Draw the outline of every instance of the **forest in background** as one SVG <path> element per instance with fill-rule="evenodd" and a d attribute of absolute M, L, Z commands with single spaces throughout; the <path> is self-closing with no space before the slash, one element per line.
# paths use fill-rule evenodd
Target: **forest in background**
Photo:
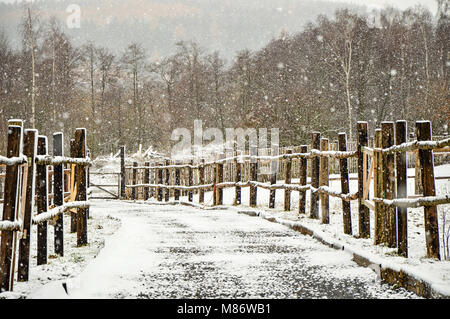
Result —
<path fill-rule="evenodd" d="M 448 7 L 436 17 L 421 6 L 402 11 L 388 8 L 365 15 L 346 9 L 339 10 L 332 16 L 321 15 L 297 33 L 282 33 L 261 49 L 239 51 L 231 61 L 225 60 L 219 51 L 211 51 L 192 41 L 178 41 L 174 53 L 157 60 L 152 59 L 142 43 L 132 42 L 119 54 L 91 42 L 76 46 L 56 18 L 41 20 L 31 12 L 24 12 L 19 31 L 22 41 L 21 49 L 14 49 L 5 33 L 0 31 L 0 134 L 6 137 L 7 119 L 25 118 L 25 126 L 31 128 L 34 108 L 35 125 L 41 134 L 50 135 L 56 131 L 63 131 L 67 140 L 77 127 L 87 127 L 88 143 L 93 156 L 116 152 L 120 145 L 126 145 L 131 152 L 140 145 L 168 151 L 174 142 L 170 140 L 172 130 L 181 126 L 192 130 L 195 119 L 203 120 L 204 128 L 251 127 L 279 128 L 281 146 L 309 143 L 311 130 L 320 131 L 333 140 L 338 132 L 345 131 L 353 137 L 356 120 L 369 121 L 371 132 L 383 120 L 408 119 L 410 132 L 414 131 L 414 120 L 431 119 L 435 136 L 447 134 L 450 111 L 448 80 L 450 35 Z M 0 139 L 0 152 L 4 155 L 6 139 Z"/>

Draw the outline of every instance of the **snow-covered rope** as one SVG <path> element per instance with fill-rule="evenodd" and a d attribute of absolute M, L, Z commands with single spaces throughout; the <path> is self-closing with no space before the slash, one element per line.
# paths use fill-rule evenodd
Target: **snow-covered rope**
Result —
<path fill-rule="evenodd" d="M 450 138 L 448 138 L 438 141 L 417 141 L 417 140 L 396 145 L 390 147 L 385 149 L 378 148 L 374 148 L 373 151 L 377 152 L 381 152 L 387 154 L 398 152 L 403 152 L 417 150 L 427 150 L 438 149 L 450 146 Z"/>
<path fill-rule="evenodd" d="M 399 198 L 391 200 L 379 198 L 373 198 L 373 202 L 380 202 L 388 206 L 392 206 L 408 208 L 415 208 L 423 206 L 433 206 L 450 203 L 450 195 L 446 194 L 448 195 L 430 196 L 423 197 L 417 198 Z"/>
<path fill-rule="evenodd" d="M 22 155 L 18 157 L 13 157 L 7 158 L 9 157 L 0 156 L 0 164 L 3 164 L 9 166 L 19 165 L 27 163 L 27 157 L 24 155 Z"/>
<path fill-rule="evenodd" d="M 22 223 L 20 220 L 16 221 L 10 221 L 4 220 L 6 221 L 0 221 L 0 231 L 8 230 L 11 231 L 16 231 L 20 230 Z"/>
<path fill-rule="evenodd" d="M 37 155 L 35 160 L 37 164 L 44 165 L 57 165 L 66 164 L 87 165 L 91 165 L 92 163 L 91 159 L 89 158 L 74 158 L 59 156 L 41 155 Z"/>
<path fill-rule="evenodd" d="M 327 194 L 330 196 L 337 197 L 342 199 L 346 201 L 355 200 L 358 198 L 358 193 L 349 193 L 345 194 L 340 192 L 334 191 L 327 186 L 321 186 L 318 188 L 311 186 L 311 188 L 310 188 L 312 192 L 318 192 Z"/>
<path fill-rule="evenodd" d="M 73 202 L 68 202 L 61 206 L 58 206 L 49 210 L 46 212 L 41 213 L 33 217 L 33 223 L 36 224 L 42 223 L 42 222 L 50 220 L 68 210 L 74 208 L 87 208 L 91 205 L 89 201 L 75 201 Z"/>

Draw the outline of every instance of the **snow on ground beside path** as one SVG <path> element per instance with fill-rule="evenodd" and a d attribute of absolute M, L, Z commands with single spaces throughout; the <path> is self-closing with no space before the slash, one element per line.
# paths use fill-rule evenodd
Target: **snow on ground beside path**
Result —
<path fill-rule="evenodd" d="M 115 234 L 106 239 L 105 247 L 80 275 L 67 282 L 68 296 L 56 285 L 48 285 L 35 292 L 31 297 L 92 298 L 417 298 L 413 294 L 402 289 L 394 290 L 387 285 L 381 283 L 373 271 L 356 265 L 349 254 L 331 249 L 308 236 L 304 236 L 281 225 L 227 210 L 206 211 L 190 207 L 124 203 L 120 206 L 111 202 L 95 201 L 93 208 L 110 209 L 112 214 L 122 220 L 122 226 Z"/>
<path fill-rule="evenodd" d="M 31 292 L 36 290 L 49 283 L 62 290 L 62 286 L 58 282 L 76 276 L 95 258 L 104 245 L 105 239 L 116 231 L 120 225 L 120 220 L 111 215 L 112 209 L 97 207 L 94 209 L 90 209 L 90 217 L 88 220 L 88 237 L 89 245 L 82 247 L 76 247 L 77 240 L 76 233 L 70 233 L 70 215 L 64 214 L 64 256 L 61 257 L 54 254 L 54 226 L 48 225 L 47 243 L 48 261 L 46 265 L 37 265 L 37 227 L 33 225 L 31 236 L 31 248 L 29 282 L 17 282 L 17 271 L 15 275 L 14 289 L 12 293 L 6 292 L 0 294 L 0 298 L 22 298 L 27 296 Z"/>

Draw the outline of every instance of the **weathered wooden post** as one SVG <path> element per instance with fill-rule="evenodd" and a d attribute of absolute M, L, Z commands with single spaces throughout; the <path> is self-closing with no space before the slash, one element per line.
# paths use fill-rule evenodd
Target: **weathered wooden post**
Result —
<path fill-rule="evenodd" d="M 55 208 L 64 204 L 64 171 L 63 173 L 64 166 L 61 164 L 57 165 L 53 166 L 54 175 L 53 173 L 54 203 Z M 61 212 L 56 218 L 54 229 L 54 248 L 55 254 L 62 256 L 64 255 L 64 230 L 63 215 Z M 63 145 L 63 133 L 59 132 L 53 134 L 53 156 L 64 156 Z"/>
<path fill-rule="evenodd" d="M 120 198 L 123 199 L 126 197 L 125 186 L 126 186 L 125 173 L 125 146 L 121 146 L 120 151 L 120 188 L 121 186 Z"/>
<path fill-rule="evenodd" d="M 360 121 L 361 122 L 357 122 L 357 126 L 358 142 L 357 146 L 358 158 L 358 195 L 359 225 L 359 238 L 370 238 L 370 212 L 368 208 L 363 204 L 364 190 L 364 173 L 365 175 L 364 168 L 368 165 L 364 165 L 364 154 L 361 147 L 368 146 L 368 123 Z"/>
<path fill-rule="evenodd" d="M 168 167 L 170 165 L 170 161 L 169 160 L 165 160 L 165 167 L 166 165 L 165 172 L 165 185 L 168 186 L 170 185 L 170 171 Z M 170 198 L 170 188 L 166 187 L 168 188 L 165 188 L 164 197 L 165 202 L 168 202 Z"/>
<path fill-rule="evenodd" d="M 271 185 L 276 184 L 277 182 L 278 162 L 278 160 L 272 160 L 270 166 L 271 171 L 270 180 Z M 276 196 L 276 189 L 271 189 L 270 191 L 269 204 L 269 208 L 275 208 Z M 277 156 L 279 153 L 279 146 L 277 145 L 273 145 L 271 151 L 271 156 Z"/>
<path fill-rule="evenodd" d="M 213 192 L 212 197 L 213 195 L 212 201 L 213 199 L 213 206 L 216 206 L 217 204 L 217 186 L 216 188 L 217 180 L 217 165 L 213 164 L 211 164 L 211 168 L 213 175 L 212 180 L 213 178 L 214 183 Z"/>
<path fill-rule="evenodd" d="M 342 158 L 339 160 L 341 183 L 341 193 L 349 193 L 349 183 L 348 162 L 348 158 Z M 349 201 L 342 200 L 343 216 L 343 223 L 344 233 L 351 235 L 352 231 L 351 209 Z M 339 151 L 343 151 L 343 152 L 347 151 L 347 140 L 345 131 L 338 134 L 338 143 L 339 143 L 338 147 Z"/>
<path fill-rule="evenodd" d="M 192 169 L 193 164 L 193 160 L 191 160 L 189 161 L 188 174 L 188 186 L 193 186 L 193 167 Z M 193 193 L 194 193 L 192 189 L 190 189 L 188 193 L 188 200 L 189 202 L 193 202 Z M 223 174 L 223 171 L 222 172 Z"/>
<path fill-rule="evenodd" d="M 241 181 L 241 169 L 242 165 L 241 161 L 237 158 L 237 150 L 235 153 L 235 172 L 234 179 L 235 183 L 240 183 Z M 235 194 L 234 205 L 240 205 L 241 203 L 241 188 L 240 186 L 236 186 L 235 189 Z"/>
<path fill-rule="evenodd" d="M 382 153 L 383 165 L 383 176 L 384 198 L 390 200 L 395 198 L 395 171 L 394 169 L 395 161 L 393 153 L 388 154 Z M 396 247 L 397 242 L 396 225 L 397 225 L 396 218 L 396 207 L 388 206 L 384 208 L 386 213 L 385 225 L 386 235 L 385 237 L 388 247 Z M 382 136 L 382 145 L 383 149 L 388 148 L 394 145 L 394 122 L 381 122 Z"/>
<path fill-rule="evenodd" d="M 386 242 L 385 235 L 386 230 L 385 229 L 385 207 L 383 203 L 379 202 L 374 203 L 375 208 L 374 215 L 375 213 L 374 238 L 374 243 L 375 245 Z M 377 151 L 373 153 L 374 159 L 374 196 L 377 198 L 384 198 L 383 181 L 383 166 L 382 153 Z M 382 150 L 382 133 L 381 129 L 376 129 L 374 139 L 374 147 Z"/>
<path fill-rule="evenodd" d="M 77 228 L 77 214 L 75 209 L 70 211 L 71 221 L 70 227 L 70 231 L 71 233 L 75 233 L 77 231 L 76 226 Z M 70 139 L 70 157 L 75 159 L 76 155 L 76 144 L 74 139 Z M 73 186 L 73 187 L 72 191 L 76 192 L 75 184 L 74 180 L 75 176 L 76 165 L 71 164 L 71 178 L 70 183 L 72 184 L 71 187 Z"/>
<path fill-rule="evenodd" d="M 19 181 L 19 169 L 18 165 L 6 165 L 5 189 L 4 194 L 3 221 L 14 221 L 15 219 L 18 201 L 16 201 Z M 0 285 L 1 291 L 10 291 L 12 283 L 11 280 L 11 273 L 15 269 L 11 269 L 11 265 L 13 256 L 13 242 L 14 238 L 12 230 L 3 230 L 1 233 L 0 260 Z M 8 158 L 21 156 L 22 151 L 22 126 L 14 125 L 9 121 L 8 130 L 7 155 Z"/>
<path fill-rule="evenodd" d="M 423 188 L 421 172 L 422 170 L 420 166 L 420 158 L 418 150 L 416 150 L 414 151 L 415 155 L 415 189 L 414 191 L 415 195 L 419 195 L 423 194 Z"/>
<path fill-rule="evenodd" d="M 77 219 L 77 246 L 82 246 L 88 244 L 87 228 L 87 208 L 78 208 Z M 82 165 L 76 165 L 76 184 L 77 190 L 76 201 L 87 201 L 87 185 L 86 166 Z M 86 129 L 80 128 L 75 130 L 75 137 L 77 153 L 77 158 L 86 158 Z"/>
<path fill-rule="evenodd" d="M 163 185 L 163 172 L 161 168 L 156 168 L 157 184 L 161 185 L 162 183 Z M 157 187 L 157 199 L 158 201 L 162 201 L 163 199 L 163 190 L 161 187 Z M 157 166 L 161 166 L 160 162 L 159 164 L 158 162 Z"/>
<path fill-rule="evenodd" d="M 427 257 L 440 260 L 440 253 L 439 232 L 438 223 L 437 206 L 424 206 L 424 212 L 425 230 L 427 250 Z M 423 196 L 436 196 L 435 187 L 433 155 L 432 150 L 424 150 L 420 149 L 418 153 L 420 161 L 421 172 L 423 191 Z M 432 139 L 431 123 L 428 121 L 416 121 L 416 133 L 418 141 L 431 141 Z"/>
<path fill-rule="evenodd" d="M 223 153 L 222 152 L 219 156 L 219 160 L 216 164 L 216 184 L 222 183 L 224 178 L 224 164 L 221 160 L 225 158 Z M 216 205 L 223 205 L 223 188 L 221 187 L 216 187 Z"/>
<path fill-rule="evenodd" d="M 144 165 L 146 167 L 144 170 L 144 184 L 148 185 L 150 182 L 150 170 L 148 167 L 150 166 L 150 162 L 145 162 Z M 149 198 L 149 188 L 150 187 L 146 186 L 144 188 L 144 193 L 143 197 L 144 201 L 147 201 Z"/>
<path fill-rule="evenodd" d="M 37 213 L 40 214 L 48 211 L 48 169 L 47 165 L 38 164 L 36 170 L 36 184 L 37 202 L 36 200 L 37 208 Z M 37 227 L 37 265 L 47 264 L 47 221 L 43 222 L 38 224 Z M 47 136 L 38 136 L 38 142 L 37 155 L 47 155 Z"/>
<path fill-rule="evenodd" d="M 133 162 L 132 175 L 132 184 L 133 186 L 131 190 L 131 198 L 132 200 L 136 200 L 136 198 L 137 188 L 134 186 L 137 185 L 137 168 L 138 164 L 137 162 Z"/>
<path fill-rule="evenodd" d="M 258 160 L 251 157 L 250 162 L 250 181 L 254 181 L 257 182 L 258 178 L 257 173 L 258 175 L 257 169 L 258 171 Z M 250 184 L 249 197 L 249 201 L 250 207 L 256 207 L 257 205 L 257 187 L 254 185 Z M 253 157 L 257 155 L 257 150 L 256 146 L 251 146 L 250 153 Z"/>
<path fill-rule="evenodd" d="M 300 174 L 299 181 L 300 185 L 305 186 L 307 185 L 307 158 L 305 157 L 301 157 L 299 161 L 300 161 L 299 170 L 300 168 Z M 306 212 L 306 190 L 304 191 L 299 191 L 299 213 L 301 214 L 305 214 Z M 307 153 L 307 146 L 303 144 L 300 148 L 300 152 L 303 153 Z"/>
<path fill-rule="evenodd" d="M 319 157 L 317 156 L 311 159 L 311 186 L 316 189 L 319 187 L 320 161 Z M 311 189 L 310 217 L 315 219 L 319 219 L 319 193 L 312 190 Z M 312 132 L 312 140 L 311 149 L 320 150 L 320 140 L 321 136 L 319 132 Z"/>
<path fill-rule="evenodd" d="M 321 156 L 320 159 L 320 175 L 319 186 L 329 186 L 329 161 L 327 156 Z M 322 224 L 329 224 L 329 195 L 325 193 L 320 193 L 321 213 L 321 220 Z M 321 138 L 321 151 L 328 151 L 329 145 L 329 141 L 325 138 Z"/>
<path fill-rule="evenodd" d="M 407 160 L 406 151 L 401 153 L 396 153 L 396 165 L 397 187 L 397 194 L 396 198 L 407 198 Z M 397 207 L 397 214 L 398 216 L 397 221 L 398 241 L 397 245 L 399 255 L 406 257 L 408 256 L 407 233 L 407 207 Z M 395 130 L 395 135 L 396 145 L 399 145 L 407 141 L 407 121 L 396 121 Z"/>
<path fill-rule="evenodd" d="M 19 246 L 18 271 L 18 281 L 28 281 L 29 275 L 30 247 L 30 241 L 32 221 L 32 212 L 34 204 L 35 177 L 35 158 L 37 151 L 37 142 L 38 134 L 37 130 L 30 129 L 25 131 L 24 154 L 28 160 L 27 174 L 26 187 L 26 195 L 23 220 L 22 238 L 20 239 Z"/>
<path fill-rule="evenodd" d="M 175 170 L 175 184 L 176 186 L 180 186 L 180 169 L 178 166 Z M 176 200 L 178 201 L 180 197 L 180 190 L 181 189 L 178 188 L 174 189 L 174 200 Z M 176 165 L 180 165 L 180 162 L 178 161 L 177 160 Z"/>
<path fill-rule="evenodd" d="M 200 185 L 204 185 L 205 183 L 205 161 L 203 158 L 199 166 L 199 183 Z M 205 190 L 204 188 L 200 188 L 199 191 L 199 203 L 204 203 L 204 198 Z"/>
<path fill-rule="evenodd" d="M 290 158 L 286 158 L 285 161 L 285 177 L 284 175 L 285 184 L 291 184 L 291 177 L 292 159 Z M 284 189 L 284 209 L 285 211 L 289 211 L 290 209 L 291 191 L 287 189 Z M 291 149 L 287 149 L 285 154 L 292 154 L 293 150 Z"/>

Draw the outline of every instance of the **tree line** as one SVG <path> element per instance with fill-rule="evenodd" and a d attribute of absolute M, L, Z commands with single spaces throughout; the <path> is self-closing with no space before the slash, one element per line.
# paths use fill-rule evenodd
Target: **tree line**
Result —
<path fill-rule="evenodd" d="M 68 134 L 78 127 L 87 127 L 89 145 L 94 156 L 117 151 L 121 144 L 134 151 L 140 145 L 168 151 L 175 141 L 170 141 L 171 133 L 177 127 L 193 128 L 194 119 L 202 120 L 205 127 L 217 127 L 223 130 L 228 127 L 279 127 L 281 146 L 296 145 L 310 141 L 310 131 L 319 130 L 334 139 L 340 131 L 346 131 L 353 140 L 355 121 L 368 121 L 371 128 L 378 126 L 381 121 L 403 119 L 410 121 L 428 119 L 432 121 L 434 134 L 447 134 L 450 115 L 448 83 L 450 32 L 447 7 L 435 16 L 421 6 L 402 11 L 388 8 L 363 15 L 347 10 L 338 10 L 332 17 L 320 16 L 301 31 L 293 34 L 282 33 L 257 51 L 242 50 L 230 61 L 226 61 L 218 51 L 211 52 L 192 41 L 178 42 L 174 53 L 156 61 L 151 59 L 141 43 L 132 43 L 119 54 L 90 42 L 76 48 L 56 18 L 42 21 L 30 11 L 25 12 L 18 31 L 22 40 L 21 49 L 13 49 L 4 33 L 0 31 L 0 134 L 5 137 L 7 120 L 13 118 L 24 118 L 27 127 L 34 127 L 47 136 L 57 130 Z M 0 138 L 0 150 L 4 153 L 7 140 Z"/>

